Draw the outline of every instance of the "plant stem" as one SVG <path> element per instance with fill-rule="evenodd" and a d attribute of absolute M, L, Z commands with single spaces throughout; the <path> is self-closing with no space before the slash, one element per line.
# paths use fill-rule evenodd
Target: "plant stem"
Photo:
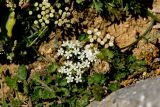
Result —
<path fill-rule="evenodd" d="M 48 89 L 48 90 L 53 92 L 55 90 L 52 89 L 46 84 L 42 81 L 38 79 L 34 78 L 32 79 L 39 83 L 47 89 Z"/>

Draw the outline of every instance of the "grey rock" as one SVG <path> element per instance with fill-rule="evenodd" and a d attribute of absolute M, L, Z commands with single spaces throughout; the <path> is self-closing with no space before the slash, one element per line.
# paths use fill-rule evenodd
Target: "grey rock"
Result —
<path fill-rule="evenodd" d="M 112 93 L 101 101 L 100 102 L 96 101 L 90 103 L 87 107 L 160 107 L 160 78 L 156 78 L 152 79 L 149 79 L 141 81 L 140 81 L 137 83 L 128 87 L 121 89 L 118 90 Z"/>

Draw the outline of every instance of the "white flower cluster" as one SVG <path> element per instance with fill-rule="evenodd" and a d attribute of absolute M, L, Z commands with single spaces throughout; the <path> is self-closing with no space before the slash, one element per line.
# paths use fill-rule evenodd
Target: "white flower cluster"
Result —
<path fill-rule="evenodd" d="M 91 49 L 89 45 L 86 45 L 85 47 L 77 40 L 75 41 L 64 41 L 62 44 L 60 49 L 58 50 L 57 55 L 59 57 L 63 57 L 65 59 L 63 64 L 58 70 L 58 72 L 68 75 L 67 76 L 66 78 L 68 83 L 75 81 L 76 83 L 81 82 L 82 82 L 82 75 L 85 71 L 88 68 L 95 62 L 97 58 L 96 55 L 99 53 L 97 49 Z"/>
<path fill-rule="evenodd" d="M 60 27 L 64 25 L 65 24 L 67 28 L 71 27 L 71 24 L 69 23 L 74 23 L 68 18 L 72 15 L 71 14 L 69 10 L 69 7 L 65 7 L 64 11 L 65 10 L 64 12 L 62 9 L 59 9 L 56 15 L 57 20 L 55 20 L 54 24 Z"/>
<path fill-rule="evenodd" d="M 43 27 L 49 24 L 50 23 L 50 19 L 54 17 L 55 10 L 54 10 L 52 5 L 51 7 L 51 5 L 48 1 L 44 1 L 41 3 L 36 2 L 34 3 L 34 7 L 35 7 L 37 12 L 41 12 L 38 14 L 37 15 L 37 20 L 34 21 L 34 24 L 39 25 L 39 24 Z M 29 13 L 29 15 L 32 15 L 33 13 L 34 12 L 30 10 Z"/>
<path fill-rule="evenodd" d="M 92 43 L 96 41 L 97 42 L 101 45 L 105 47 L 106 48 L 114 46 L 114 36 L 109 35 L 111 34 L 106 34 L 105 37 L 102 38 L 101 33 L 98 29 L 95 29 L 91 30 L 87 30 L 87 34 L 89 35 L 90 43 Z"/>
<path fill-rule="evenodd" d="M 6 0 L 6 6 L 12 9 L 15 9 L 17 7 L 15 3 L 14 4 L 14 0 Z M 19 0 L 18 6 L 19 5 L 22 9 L 24 4 L 29 2 L 29 0 Z"/>
<path fill-rule="evenodd" d="M 13 9 L 16 8 L 16 4 L 9 0 L 6 0 L 6 6 Z"/>

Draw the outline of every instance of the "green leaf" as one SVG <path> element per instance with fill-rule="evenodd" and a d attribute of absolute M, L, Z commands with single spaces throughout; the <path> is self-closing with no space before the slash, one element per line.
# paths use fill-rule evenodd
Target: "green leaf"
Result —
<path fill-rule="evenodd" d="M 67 84 L 67 83 L 66 79 L 62 79 L 58 81 L 58 85 L 61 86 L 66 86 Z"/>
<path fill-rule="evenodd" d="M 123 79 L 127 76 L 127 72 L 117 72 L 119 73 L 115 74 L 115 78 L 117 81 L 121 81 Z"/>
<path fill-rule="evenodd" d="M 6 24 L 6 26 L 5 26 L 7 31 L 7 35 L 10 39 L 12 36 L 12 31 L 14 26 L 16 22 L 15 14 L 17 14 L 13 11 L 11 11 L 8 17 Z"/>
<path fill-rule="evenodd" d="M 110 50 L 106 48 L 103 48 L 99 54 L 96 56 L 101 59 L 108 60 L 112 59 L 114 56 L 114 55 L 113 51 Z"/>
<path fill-rule="evenodd" d="M 76 0 L 76 3 L 81 4 L 83 1 L 84 0 Z"/>
<path fill-rule="evenodd" d="M 65 93 L 62 95 L 66 97 L 69 96 L 70 96 L 70 91 L 66 88 L 61 87 L 61 89 L 60 87 L 61 92 Z"/>
<path fill-rule="evenodd" d="M 21 105 L 21 101 L 17 99 L 15 99 L 11 101 L 10 106 L 13 107 L 20 107 Z"/>
<path fill-rule="evenodd" d="M 8 107 L 10 106 L 6 103 L 5 99 L 2 103 L 2 107 Z"/>
<path fill-rule="evenodd" d="M 26 80 L 27 78 L 27 70 L 25 66 L 26 65 L 20 65 L 18 69 L 18 72 L 17 77 L 21 80 Z"/>
<path fill-rule="evenodd" d="M 32 76 L 33 80 L 35 79 L 40 80 L 40 74 L 38 72 L 34 72 Z"/>
<path fill-rule="evenodd" d="M 48 68 L 48 72 L 51 73 L 55 72 L 58 67 L 59 66 L 55 63 L 52 63 Z"/>
<path fill-rule="evenodd" d="M 25 94 L 28 94 L 28 84 L 25 80 L 23 83 L 23 89 Z"/>
<path fill-rule="evenodd" d="M 120 87 L 120 83 L 118 82 L 114 83 L 110 83 L 108 86 L 108 89 L 113 92 L 114 91 L 118 90 Z"/>
<path fill-rule="evenodd" d="M 91 85 L 95 83 L 99 83 L 98 84 L 100 83 L 101 85 L 105 83 L 103 82 L 105 82 L 107 78 L 105 78 L 104 74 L 96 73 L 92 75 L 88 78 L 88 84 Z"/>
<path fill-rule="evenodd" d="M 11 88 L 17 90 L 18 90 L 18 88 L 17 79 L 15 78 L 11 79 L 10 77 L 6 77 L 5 80 L 6 84 Z"/>
<path fill-rule="evenodd" d="M 88 39 L 89 35 L 85 34 L 81 34 L 78 38 L 78 40 L 83 41 L 89 41 L 89 37 Z"/>
<path fill-rule="evenodd" d="M 102 99 L 104 92 L 103 87 L 97 84 L 95 84 L 94 86 L 93 84 L 92 91 L 93 95 L 95 99 L 100 101 Z"/>
<path fill-rule="evenodd" d="M 47 84 L 51 83 L 52 81 L 52 77 L 49 75 L 47 75 L 44 80 L 44 83 Z"/>
<path fill-rule="evenodd" d="M 97 12 L 101 12 L 102 10 L 103 5 L 101 1 L 97 1 L 97 2 L 94 0 L 93 1 L 93 3 L 95 8 Z"/>
<path fill-rule="evenodd" d="M 49 99 L 56 98 L 56 93 L 54 91 L 50 91 L 44 88 L 36 86 L 34 89 L 34 90 L 31 96 L 32 96 L 32 100 L 46 99 Z"/>
<path fill-rule="evenodd" d="M 84 95 L 79 99 L 77 99 L 76 103 L 76 107 L 84 107 L 88 105 L 89 101 L 89 97 L 90 96 Z"/>
<path fill-rule="evenodd" d="M 128 57 L 128 61 L 131 62 L 135 62 L 136 59 L 135 56 L 131 55 L 129 56 Z"/>

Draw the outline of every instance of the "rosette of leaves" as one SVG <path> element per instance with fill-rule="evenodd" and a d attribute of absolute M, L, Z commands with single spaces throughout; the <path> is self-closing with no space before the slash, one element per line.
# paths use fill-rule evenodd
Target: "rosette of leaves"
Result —
<path fill-rule="evenodd" d="M 147 2 L 142 0 L 141 1 L 137 0 L 89 0 L 85 1 L 81 0 L 77 0 L 75 1 L 81 5 L 81 6 L 85 6 L 85 8 L 87 4 L 89 8 L 90 7 L 95 8 L 98 13 L 101 13 L 101 15 L 106 17 L 108 19 L 112 21 L 119 21 L 123 19 L 128 15 L 130 14 L 134 16 L 143 15 L 148 15 L 144 13 L 146 12 L 146 9 L 150 6 L 148 5 L 153 3 L 153 1 L 146 1 L 148 2 L 149 2 L 148 4 L 146 3 Z"/>

